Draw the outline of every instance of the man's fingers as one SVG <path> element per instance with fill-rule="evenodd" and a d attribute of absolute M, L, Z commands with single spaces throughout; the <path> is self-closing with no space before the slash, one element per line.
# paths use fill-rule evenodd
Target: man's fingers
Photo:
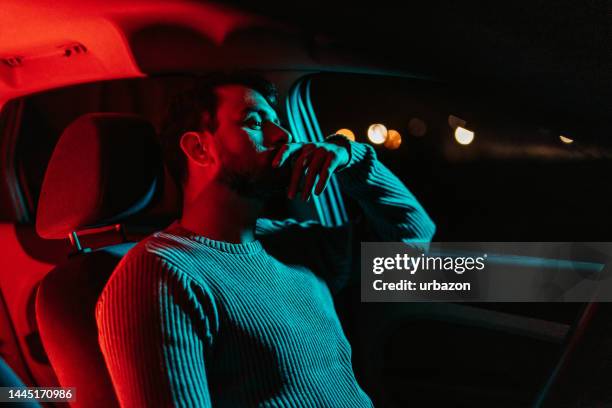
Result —
<path fill-rule="evenodd" d="M 301 192 L 301 198 L 306 201 L 313 192 L 313 186 L 315 186 L 314 193 L 320 195 L 324 190 L 329 182 L 331 176 L 338 167 L 339 163 L 339 157 L 336 151 L 339 148 L 335 145 L 333 150 L 328 147 L 323 147 L 324 143 L 290 143 L 278 150 L 272 163 L 274 167 L 280 167 L 284 165 L 287 160 L 292 160 L 292 172 L 288 189 L 288 198 L 293 200 L 298 192 L 302 180 L 304 180 L 303 186 Z"/>
<path fill-rule="evenodd" d="M 313 153 L 312 157 L 308 166 L 305 180 L 302 192 L 301 197 L 303 201 L 307 201 L 310 197 L 312 190 L 312 188 L 323 164 L 327 160 L 328 156 L 327 151 L 323 150 L 318 150 Z"/>
<path fill-rule="evenodd" d="M 316 187 L 315 192 L 316 195 L 320 195 L 325 189 L 330 179 L 331 175 L 335 169 L 335 166 L 332 167 L 332 162 L 333 158 L 329 155 L 326 160 L 322 166 L 319 176 L 319 180 Z"/>
<path fill-rule="evenodd" d="M 276 168 L 283 166 L 285 164 L 286 160 L 290 158 L 294 154 L 305 146 L 305 145 L 297 143 L 290 143 L 284 145 L 280 148 L 272 162 L 272 166 Z"/>
<path fill-rule="evenodd" d="M 306 145 L 299 154 L 293 165 L 292 173 L 288 191 L 288 198 L 293 199 L 296 193 L 306 165 L 313 147 L 307 148 L 308 145 Z"/>

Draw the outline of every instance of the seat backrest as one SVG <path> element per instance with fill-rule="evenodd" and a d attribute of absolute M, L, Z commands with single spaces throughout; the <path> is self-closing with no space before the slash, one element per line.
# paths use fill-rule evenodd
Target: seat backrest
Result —
<path fill-rule="evenodd" d="M 102 407 L 117 407 L 118 404 L 110 377 L 107 371 L 98 343 L 96 322 L 94 316 L 96 301 L 112 272 L 122 257 L 132 245 L 117 245 L 113 251 L 104 249 L 81 255 L 77 255 L 65 263 L 58 266 L 45 276 L 38 289 L 36 305 L 36 312 L 40 334 L 49 359 L 62 386 L 76 387 L 78 392 L 77 401 L 73 406 Z"/>
<path fill-rule="evenodd" d="M 151 226 L 150 233 L 154 230 L 151 220 L 159 221 L 158 230 L 173 218 L 178 207 L 176 189 L 164 168 L 154 129 L 147 121 L 132 115 L 98 113 L 85 115 L 77 119 L 63 132 L 50 160 L 42 187 L 37 213 L 36 230 L 41 237 L 50 239 L 69 238 L 74 247 L 75 253 L 48 273 L 39 286 L 36 302 L 36 313 L 41 339 L 61 386 L 77 388 L 77 400 L 70 405 L 77 407 L 118 407 L 116 395 L 99 346 L 95 310 L 98 297 L 117 264 L 132 246 L 126 234 L 130 226 Z"/>

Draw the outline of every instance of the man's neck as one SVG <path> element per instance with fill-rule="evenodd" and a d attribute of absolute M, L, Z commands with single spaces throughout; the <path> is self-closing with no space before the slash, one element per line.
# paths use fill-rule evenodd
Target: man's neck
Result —
<path fill-rule="evenodd" d="M 184 203 L 183 212 L 180 222 L 181 226 L 197 234 L 214 240 L 235 243 L 247 243 L 255 240 L 255 225 L 263 204 L 259 199 L 243 197 L 224 185 L 214 182 L 209 184 L 192 199 Z"/>

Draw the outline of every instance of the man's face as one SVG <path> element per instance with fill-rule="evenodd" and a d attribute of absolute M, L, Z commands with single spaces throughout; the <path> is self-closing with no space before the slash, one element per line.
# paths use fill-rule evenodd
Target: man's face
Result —
<path fill-rule="evenodd" d="M 220 165 L 219 174 L 220 181 L 229 185 L 241 194 L 264 198 L 284 190 L 288 179 L 287 169 L 274 169 L 271 163 L 278 148 L 290 141 L 290 134 L 280 127 L 278 116 L 263 96 L 255 90 L 239 85 L 224 85 L 216 88 L 218 100 L 216 117 L 217 125 L 213 138 Z"/>

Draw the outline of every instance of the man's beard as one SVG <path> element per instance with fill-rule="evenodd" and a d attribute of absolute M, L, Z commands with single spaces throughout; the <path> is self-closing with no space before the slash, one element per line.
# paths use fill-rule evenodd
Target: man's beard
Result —
<path fill-rule="evenodd" d="M 272 198 L 279 198 L 285 195 L 288 186 L 290 174 L 289 168 L 286 166 L 281 169 L 270 169 L 263 172 L 250 172 L 243 169 L 237 169 L 223 168 L 219 175 L 219 182 L 225 185 L 238 194 L 247 198 L 254 198 L 264 200 L 268 200 Z"/>

